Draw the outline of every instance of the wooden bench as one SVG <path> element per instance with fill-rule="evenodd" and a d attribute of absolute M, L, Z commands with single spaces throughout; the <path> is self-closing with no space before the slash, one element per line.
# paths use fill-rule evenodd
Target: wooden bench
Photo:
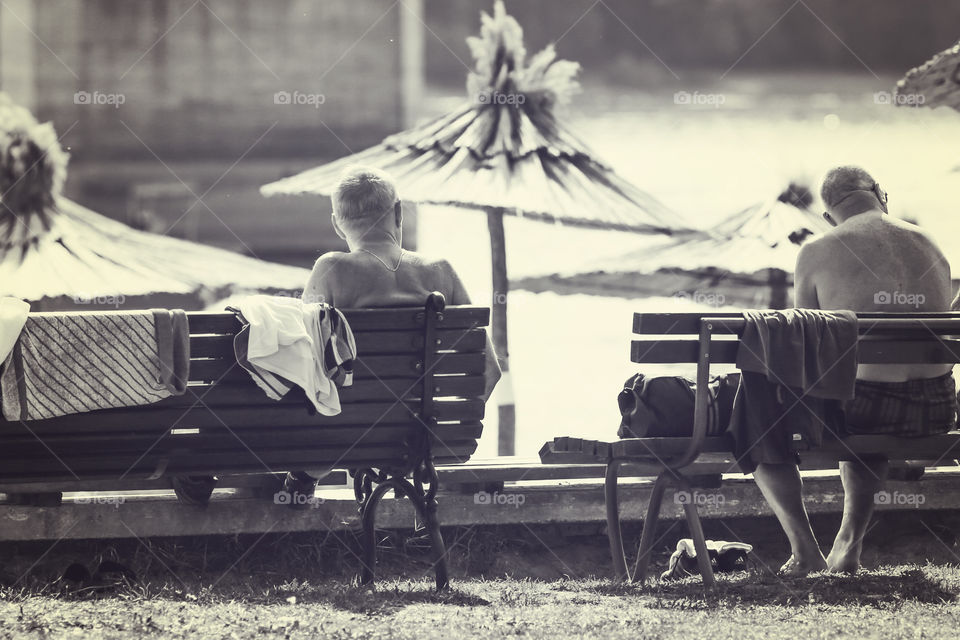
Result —
<path fill-rule="evenodd" d="M 231 313 L 189 313 L 191 360 L 187 394 L 146 406 L 103 410 L 31 422 L 0 421 L 0 492 L 13 496 L 33 493 L 96 490 L 122 490 L 171 485 L 171 479 L 186 476 L 217 476 L 221 487 L 263 484 L 277 491 L 277 473 L 324 468 L 350 470 L 364 534 L 363 582 L 372 582 L 375 573 L 375 508 L 388 490 L 409 498 L 431 538 L 438 589 L 447 586 L 446 554 L 436 515 L 438 482 L 435 465 L 465 462 L 474 453 L 482 430 L 487 307 L 445 307 L 443 295 L 433 293 L 422 308 L 344 310 L 355 336 L 358 354 L 353 386 L 339 390 L 343 410 L 338 416 L 311 415 L 305 394 L 297 388 L 279 402 L 268 399 L 235 360 L 232 338 L 241 325 Z"/>
<path fill-rule="evenodd" d="M 678 491 L 692 492 L 695 487 L 720 487 L 721 474 L 739 471 L 727 436 L 707 437 L 707 385 L 713 364 L 734 364 L 745 321 L 741 313 L 701 313 L 635 314 L 633 332 L 643 336 L 631 342 L 631 361 L 640 364 L 696 363 L 697 392 L 692 433 L 690 437 L 624 439 L 611 442 L 562 437 L 546 443 L 539 453 L 544 464 L 606 464 L 605 495 L 608 534 L 616 578 L 623 580 L 646 580 L 661 505 L 667 485 L 674 485 Z M 858 360 L 863 364 L 932 363 L 960 363 L 960 341 L 950 336 L 960 335 L 960 313 L 859 313 Z M 838 440 L 828 440 L 815 449 L 795 437 L 794 444 L 801 453 L 801 469 L 832 469 L 844 456 L 886 456 L 892 465 L 928 467 L 957 464 L 954 458 L 960 457 L 960 432 L 926 438 L 902 438 L 887 436 L 853 436 Z M 618 478 L 622 475 L 656 477 L 644 521 L 635 575 L 631 576 L 627 565 L 619 517 Z M 681 503 L 697 553 L 698 565 L 705 584 L 715 585 L 696 503 L 688 500 Z"/>

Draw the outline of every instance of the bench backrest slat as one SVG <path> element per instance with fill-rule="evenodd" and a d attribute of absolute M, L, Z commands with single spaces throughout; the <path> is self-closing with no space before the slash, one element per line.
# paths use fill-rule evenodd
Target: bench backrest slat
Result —
<path fill-rule="evenodd" d="M 392 378 L 418 379 L 422 374 L 422 358 L 412 355 L 361 355 L 354 364 L 354 380 Z M 191 359 L 190 381 L 194 382 L 241 381 L 250 379 L 250 375 L 234 361 L 225 359 Z M 485 355 L 481 353 L 462 353 L 444 354 L 439 360 L 433 372 L 438 375 L 467 374 L 479 375 L 483 373 L 485 364 Z"/>
<path fill-rule="evenodd" d="M 380 331 L 358 332 L 354 335 L 358 353 L 377 354 L 411 354 L 422 353 L 424 348 L 422 331 Z M 486 333 L 483 328 L 475 329 L 450 329 L 438 331 L 440 343 L 436 345 L 436 351 L 479 352 L 484 350 Z M 190 340 L 191 358 L 232 358 L 234 354 L 234 344 L 233 335 L 193 335 Z"/>
<path fill-rule="evenodd" d="M 203 404 L 211 407 L 239 405 L 258 401 L 263 392 L 247 379 L 237 382 L 222 382 L 218 384 L 192 384 L 185 395 L 169 397 L 156 403 L 151 407 L 192 407 L 201 398 Z M 342 405 L 374 401 L 393 401 L 398 399 L 411 402 L 420 399 L 424 386 L 405 377 L 356 380 L 353 385 L 339 390 L 339 397 Z M 439 398 L 450 397 L 477 398 L 483 393 L 485 381 L 482 375 L 452 375 L 435 378 L 434 395 Z M 302 405 L 306 402 L 302 395 L 292 392 L 276 403 Z"/>
<path fill-rule="evenodd" d="M 413 308 L 402 309 L 347 309 L 342 311 L 354 332 L 377 330 L 393 331 L 423 328 L 423 309 Z M 232 313 L 216 312 L 189 312 L 191 334 L 233 334 L 240 328 L 240 323 Z M 443 318 L 437 322 L 438 329 L 462 329 L 474 327 L 487 326 L 489 322 L 489 309 L 482 307 L 450 307 L 443 312 Z"/>
<path fill-rule="evenodd" d="M 858 362 L 862 364 L 908 364 L 917 363 L 950 364 L 960 363 L 960 340 L 945 338 L 932 338 L 925 340 L 860 340 L 857 351 Z M 650 338 L 631 341 L 631 360 L 636 363 L 658 364 L 675 363 L 697 363 L 699 355 L 699 343 L 694 339 L 658 339 Z M 714 340 L 710 348 L 710 359 L 713 364 L 732 364 L 736 362 L 739 340 Z"/>
<path fill-rule="evenodd" d="M 3 425 L 4 437 L 17 431 L 18 425 L 46 439 L 65 433 L 128 433 L 138 431 L 158 432 L 159 425 L 180 429 L 224 427 L 237 430 L 262 428 L 335 426 L 340 425 L 366 425 L 375 427 L 381 424 L 398 423 L 416 423 L 415 413 L 419 407 L 418 403 L 386 401 L 359 403 L 351 406 L 349 410 L 333 416 L 319 416 L 308 413 L 306 404 L 239 405 L 210 408 L 200 405 L 186 411 L 181 408 L 158 409 L 151 407 L 139 407 L 103 410 L 36 421 L 16 422 Z M 435 417 L 439 421 L 466 420 L 481 420 L 484 413 L 484 402 L 478 399 L 437 400 Z"/>
<path fill-rule="evenodd" d="M 858 346 L 858 361 L 863 364 L 960 364 L 960 340 L 951 337 L 960 334 L 960 313 L 886 313 L 871 312 L 857 314 L 860 339 Z M 714 336 L 710 344 L 710 362 L 716 364 L 731 364 L 735 362 L 739 343 L 738 333 L 743 330 L 743 314 L 706 312 L 701 313 L 655 314 L 637 313 L 634 317 L 634 333 L 649 336 L 633 340 L 631 344 L 631 361 L 638 363 L 697 363 L 699 358 L 699 346 L 698 336 L 703 318 L 714 320 L 711 324 Z"/>
<path fill-rule="evenodd" d="M 743 317 L 742 313 L 709 311 L 711 312 L 661 313 L 634 313 L 633 333 L 638 334 L 683 335 L 699 335 L 701 319 L 705 317 L 738 319 Z M 860 319 L 885 318 L 951 319 L 956 320 L 960 328 L 960 314 L 947 312 L 897 313 L 862 312 L 857 314 Z M 718 328 L 717 333 L 725 333 Z"/>

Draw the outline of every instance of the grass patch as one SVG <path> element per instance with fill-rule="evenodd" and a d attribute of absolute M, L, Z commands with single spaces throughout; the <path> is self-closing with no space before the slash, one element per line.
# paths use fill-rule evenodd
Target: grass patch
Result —
<path fill-rule="evenodd" d="M 111 593 L 88 596 L 0 593 L 0 637 L 47 638 L 91 634 L 104 638 L 123 638 L 132 635 L 171 638 L 211 637 L 256 638 L 428 638 L 520 636 L 538 638 L 734 638 L 738 640 L 853 637 L 886 639 L 900 637 L 955 638 L 960 611 L 955 599 L 960 581 L 960 566 L 897 566 L 881 568 L 853 578 L 820 575 L 780 582 L 748 571 L 722 577 L 719 589 L 710 592 L 691 579 L 651 586 L 619 585 L 604 579 L 563 579 L 555 581 L 500 579 L 462 579 L 447 593 L 435 593 L 429 580 L 394 579 L 378 582 L 374 591 L 344 581 L 290 582 L 263 590 L 251 588 L 245 595 L 212 588 L 189 595 L 169 585 L 148 593 L 130 584 Z"/>
<path fill-rule="evenodd" d="M 957 514 L 924 514 L 922 522 L 911 516 L 883 522 L 865 554 L 871 569 L 852 577 L 819 573 L 803 578 L 781 579 L 769 572 L 789 552 L 769 519 L 708 524 L 714 538 L 734 536 L 755 543 L 756 558 L 749 571 L 720 575 L 718 589 L 706 590 L 697 578 L 640 585 L 609 581 L 610 563 L 605 538 L 594 531 L 520 527 L 511 529 L 452 528 L 444 533 L 451 553 L 452 589 L 436 593 L 425 547 L 419 538 L 383 533 L 376 589 L 363 588 L 356 582 L 359 548 L 349 533 L 72 542 L 0 544 L 0 639 L 92 636 L 107 639 L 137 636 L 164 638 L 227 637 L 243 639 L 302 638 L 484 638 L 488 637 L 658 639 L 685 638 L 795 640 L 799 638 L 955 638 L 960 624 L 960 560 L 956 554 Z M 76 561 L 91 567 L 106 560 L 131 567 L 136 577 L 114 575 L 111 583 L 77 587 L 62 580 L 63 568 Z M 664 538 L 651 566 L 662 569 L 676 536 Z M 836 523 L 824 522 L 823 531 L 830 532 Z"/>

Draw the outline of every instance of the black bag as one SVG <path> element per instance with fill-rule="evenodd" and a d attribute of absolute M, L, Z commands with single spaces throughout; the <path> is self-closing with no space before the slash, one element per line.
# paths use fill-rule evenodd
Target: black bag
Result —
<path fill-rule="evenodd" d="M 618 397 L 618 403 L 622 419 L 618 434 L 620 438 L 669 437 L 688 437 L 692 435 L 694 417 L 696 382 L 683 376 L 662 376 L 648 377 L 639 372 L 628 379 Z M 737 373 L 710 377 L 707 436 L 723 435 L 729 423 L 733 404 L 740 377 Z"/>

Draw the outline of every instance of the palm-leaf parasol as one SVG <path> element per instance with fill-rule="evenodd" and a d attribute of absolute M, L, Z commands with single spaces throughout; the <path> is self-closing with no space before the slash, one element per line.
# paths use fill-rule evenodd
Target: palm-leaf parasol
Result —
<path fill-rule="evenodd" d="M 793 184 L 772 201 L 758 203 L 725 218 L 705 232 L 686 238 L 673 239 L 655 246 L 646 246 L 623 255 L 598 261 L 573 273 L 563 273 L 525 278 L 514 282 L 514 287 L 537 292 L 582 293 L 623 297 L 662 295 L 665 291 L 700 302 L 716 304 L 724 302 L 778 308 L 787 307 L 787 295 L 800 245 L 810 237 L 827 229 L 823 220 L 809 208 L 813 198 L 807 188 Z"/>
<path fill-rule="evenodd" d="M 146 304 L 195 307 L 232 291 L 296 289 L 303 286 L 309 273 L 306 269 L 269 263 L 217 248 L 134 229 L 74 203 L 59 193 L 66 177 L 67 154 L 61 149 L 51 123 L 40 124 L 27 110 L 13 103 L 7 95 L 0 93 L 0 295 L 12 296 L 34 302 L 34 309 L 64 308 L 79 304 L 98 306 Z"/>
<path fill-rule="evenodd" d="M 924 106 L 932 108 L 946 105 L 960 111 L 960 41 L 956 45 L 939 53 L 923 64 L 909 71 L 897 84 L 895 104 L 907 106 Z"/>
<path fill-rule="evenodd" d="M 509 388 L 506 309 L 507 282 L 503 215 L 511 215 L 577 226 L 656 234 L 688 231 L 685 225 L 677 225 L 678 216 L 650 195 L 630 184 L 599 160 L 557 117 L 555 106 L 566 102 L 580 88 L 575 79 L 579 64 L 557 59 L 552 45 L 527 60 L 522 29 L 497 0 L 492 16 L 483 12 L 481 34 L 467 39 L 476 64 L 467 81 L 468 100 L 460 107 L 428 123 L 391 136 L 375 147 L 262 187 L 263 194 L 331 194 L 344 168 L 361 163 L 389 171 L 398 182 L 402 197 L 409 201 L 484 210 L 487 214 L 493 269 L 492 329 L 505 377 L 500 386 Z M 513 454 L 513 400 L 500 406 L 500 454 Z"/>

